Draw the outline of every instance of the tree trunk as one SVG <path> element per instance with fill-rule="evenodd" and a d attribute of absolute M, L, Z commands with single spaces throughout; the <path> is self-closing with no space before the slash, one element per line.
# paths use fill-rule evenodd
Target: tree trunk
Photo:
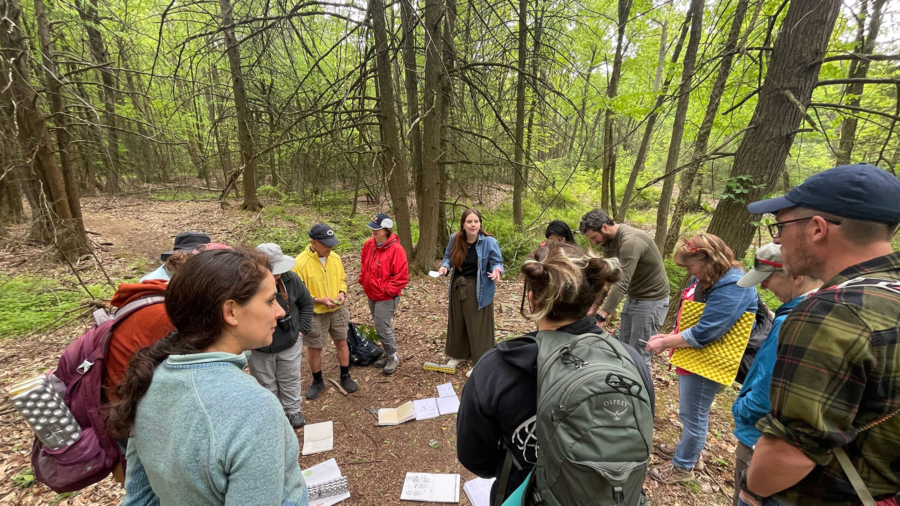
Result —
<path fill-rule="evenodd" d="M 850 164 L 855 143 L 858 124 L 858 116 L 848 115 L 841 125 L 839 148 L 836 153 L 836 165 L 843 165 Z M 879 32 L 882 19 L 882 13 L 886 0 L 874 0 L 872 14 L 869 20 L 868 34 L 860 37 L 857 54 L 869 55 L 874 53 L 876 40 Z M 852 79 L 866 79 L 870 61 L 866 59 L 853 59 L 851 63 L 848 77 Z M 847 105 L 854 107 L 859 107 L 865 84 L 861 82 L 855 82 L 847 86 L 845 93 L 849 98 Z M 859 19 L 860 26 L 864 23 L 865 19 Z"/>
<path fill-rule="evenodd" d="M 534 118 L 539 105 L 539 92 L 537 87 L 534 88 L 528 115 L 526 130 L 525 159 L 530 160 L 540 158 L 533 156 L 532 145 L 533 140 Z M 532 52 L 532 60 L 531 71 L 533 76 L 537 77 L 539 74 L 539 66 L 541 46 L 541 41 L 543 30 L 543 10 L 537 10 L 535 14 L 534 45 Z M 526 184 L 529 182 L 529 171 L 527 166 L 523 174 Z"/>
<path fill-rule="evenodd" d="M 415 253 L 415 268 L 420 271 L 428 270 L 434 263 L 438 237 L 440 196 L 440 156 L 442 121 L 440 114 L 442 107 L 441 87 L 445 70 L 442 60 L 442 0 L 425 0 L 425 83 L 423 108 L 426 112 L 423 128 L 423 162 L 422 195 L 419 220 L 420 236 Z"/>
<path fill-rule="evenodd" d="M 442 51 L 443 66 L 447 71 L 443 74 L 442 86 L 441 119 L 442 123 L 441 144 L 441 151 L 445 156 L 451 149 L 450 141 L 452 134 L 450 127 L 454 102 L 454 91 L 450 71 L 455 68 L 456 56 L 456 49 L 454 41 L 457 11 L 457 0 L 446 0 L 444 12 L 443 40 Z M 442 245 L 447 243 L 449 236 L 446 225 L 446 207 L 442 204 L 438 204 L 438 234 L 435 255 L 442 256 L 444 249 Z M 440 201 L 446 201 L 448 192 L 448 182 L 449 164 L 439 164 L 440 174 Z"/>
<path fill-rule="evenodd" d="M 65 185 L 57 163 L 47 127 L 37 103 L 38 98 L 31 84 L 27 39 L 20 30 L 19 20 L 20 8 L 16 0 L 0 0 L 0 11 L 6 15 L 0 20 L 0 46 L 14 59 L 10 61 L 12 98 L 16 101 L 16 123 L 18 127 L 18 136 L 23 155 L 27 154 L 31 166 L 39 181 L 38 208 L 33 210 L 33 215 L 44 202 L 51 214 L 47 217 L 52 228 L 52 240 L 62 257 L 77 258 L 88 244 L 83 232 L 79 232 L 70 208 Z"/>
<path fill-rule="evenodd" d="M 653 89 L 659 93 L 655 104 L 647 118 L 640 146 L 624 192 L 622 203 L 615 216 L 615 221 L 621 222 L 625 220 L 633 195 L 633 190 L 639 174 L 643 171 L 649 151 L 650 143 L 654 127 L 666 98 L 672 78 L 671 74 L 667 77 L 660 91 L 659 85 L 665 65 L 666 43 L 666 24 L 662 27 L 659 60 Z M 690 24 L 690 10 L 682 27 L 679 38 L 674 49 L 672 60 L 673 65 L 678 61 Z"/>
<path fill-rule="evenodd" d="M 802 119 L 802 111 L 789 99 L 789 95 L 805 107 L 809 104 L 841 3 L 839 0 L 792 0 L 783 21 L 781 32 L 775 42 L 767 72 L 750 125 L 753 129 L 745 134 L 736 153 L 730 176 L 732 182 L 739 177 L 748 176 L 750 181 L 748 192 L 737 198 L 723 198 L 717 206 L 708 229 L 709 233 L 717 235 L 733 250 L 737 258 L 743 257 L 757 229 L 754 222 L 759 217 L 748 214 L 745 206 L 772 191 L 782 174 L 785 162 Z"/>
<path fill-rule="evenodd" d="M 618 5 L 617 40 L 614 61 L 607 87 L 607 104 L 605 109 L 603 143 L 602 170 L 603 189 L 609 193 L 608 199 L 611 209 L 612 216 L 616 214 L 616 206 L 615 173 L 618 149 L 615 143 L 614 130 L 614 112 L 612 103 L 618 93 L 624 49 L 623 45 L 627 22 L 629 18 L 633 0 L 619 0 Z M 604 194 L 603 201 L 607 198 Z"/>
<path fill-rule="evenodd" d="M 415 21 L 417 17 L 411 0 L 401 0 L 401 22 L 403 34 L 402 49 L 402 59 L 404 67 L 404 78 L 408 119 L 410 155 L 411 162 L 410 167 L 412 171 L 416 198 L 417 214 L 421 220 L 424 193 L 422 185 L 423 171 L 422 148 L 422 139 L 418 90 L 417 65 L 415 47 L 416 42 Z M 408 254 L 412 254 L 412 250 L 408 250 Z"/>
<path fill-rule="evenodd" d="M 254 212 L 259 211 L 263 208 L 257 199 L 256 162 L 254 155 L 250 127 L 250 118 L 243 75 L 241 67 L 241 58 L 240 51 L 233 27 L 234 23 L 231 0 L 219 0 L 223 22 L 226 45 L 226 53 L 229 61 L 238 127 L 238 138 L 240 147 L 242 167 L 230 175 L 230 184 L 235 184 L 236 177 L 243 171 L 243 203 L 240 209 Z M 225 191 L 220 198 L 224 198 L 230 185 L 226 183 Z"/>
<path fill-rule="evenodd" d="M 691 165 L 682 172 L 680 180 L 680 191 L 665 244 L 665 248 L 661 251 L 664 257 L 671 255 L 678 239 L 683 219 L 689 208 L 692 200 L 691 193 L 695 178 L 701 167 L 708 147 L 708 142 L 733 63 L 742 26 L 747 10 L 749 0 L 738 0 L 728 38 L 722 51 L 723 55 L 716 79 L 713 85 L 706 111 L 694 143 L 694 149 L 691 161 Z"/>
<path fill-rule="evenodd" d="M 117 85 L 108 50 L 101 33 L 98 28 L 100 24 L 97 7 L 97 0 L 89 0 L 91 3 L 84 3 L 80 0 L 76 0 L 76 6 L 83 21 L 88 35 L 90 50 L 93 58 L 98 65 L 108 64 L 99 69 L 103 87 L 101 94 L 104 105 L 104 122 L 107 127 L 108 150 L 109 165 L 106 170 L 107 178 L 105 190 L 114 194 L 119 191 L 119 180 L 121 168 L 119 152 L 118 130 L 116 113 Z"/>
<path fill-rule="evenodd" d="M 209 120 L 223 172 L 224 178 L 226 182 L 233 172 L 231 161 L 230 148 L 228 143 L 227 136 L 224 140 L 219 127 L 220 119 L 223 115 L 223 107 L 220 101 L 214 98 L 209 86 L 205 89 Z M 215 88 L 219 88 L 219 82 L 217 69 L 214 62 L 210 67 L 210 72 L 212 80 L 212 84 Z M 205 78 L 207 72 L 203 69 L 200 74 Z"/>
<path fill-rule="evenodd" d="M 369 18 L 372 22 L 375 45 L 375 56 L 376 74 L 379 93 L 379 123 L 382 140 L 381 152 L 379 156 L 390 194 L 400 243 L 407 252 L 412 252 L 412 243 L 408 199 L 408 172 L 400 153 L 400 136 L 395 106 L 395 99 L 392 78 L 392 67 L 389 52 L 388 41 L 385 23 L 385 10 L 383 0 L 368 0 Z"/>
<path fill-rule="evenodd" d="M 524 138 L 526 93 L 525 86 L 525 74 L 527 51 L 527 0 L 519 0 L 518 7 L 518 60 L 517 65 L 519 70 L 517 79 L 516 98 L 516 113 L 514 159 L 513 210 L 513 221 L 516 228 L 521 229 L 523 225 L 522 197 L 525 185 L 523 174 L 524 168 Z"/>
<path fill-rule="evenodd" d="M 678 101 L 672 127 L 672 133 L 664 172 L 665 178 L 658 208 L 655 237 L 656 246 L 662 251 L 666 242 L 667 222 L 674 185 L 674 174 L 669 175 L 678 165 L 680 151 L 688 109 L 697 53 L 702 32 L 702 27 L 704 4 L 704 0 L 691 0 L 690 8 L 691 14 L 691 30 L 685 57 L 681 85 L 679 91 Z"/>

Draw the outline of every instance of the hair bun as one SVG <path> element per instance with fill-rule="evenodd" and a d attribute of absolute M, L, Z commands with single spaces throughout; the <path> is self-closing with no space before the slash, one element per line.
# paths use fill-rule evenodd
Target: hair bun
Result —
<path fill-rule="evenodd" d="M 522 274 L 528 278 L 534 280 L 540 279 L 548 275 L 548 273 L 541 262 L 533 259 L 528 259 L 523 264 L 521 268 Z"/>

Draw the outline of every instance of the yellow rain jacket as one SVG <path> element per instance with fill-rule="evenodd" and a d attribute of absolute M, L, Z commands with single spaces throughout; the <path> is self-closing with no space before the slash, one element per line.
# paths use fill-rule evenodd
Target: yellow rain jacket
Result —
<path fill-rule="evenodd" d="M 296 264 L 292 271 L 297 273 L 306 286 L 313 298 L 330 298 L 336 301 L 340 292 L 347 293 L 346 276 L 340 257 L 332 251 L 327 258 L 324 267 L 316 252 L 312 251 L 310 247 L 306 247 L 296 258 Z M 326 313 L 338 310 L 340 306 L 330 310 L 325 304 L 314 303 L 314 313 Z"/>

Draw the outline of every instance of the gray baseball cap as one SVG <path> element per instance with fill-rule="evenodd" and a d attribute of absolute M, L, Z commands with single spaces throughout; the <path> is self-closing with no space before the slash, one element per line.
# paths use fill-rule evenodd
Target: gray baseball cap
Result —
<path fill-rule="evenodd" d="M 756 250 L 754 261 L 754 267 L 741 278 L 737 283 L 738 286 L 745 288 L 754 286 L 760 284 L 774 272 L 778 270 L 783 270 L 783 266 L 781 254 L 781 246 L 773 243 L 769 243 Z"/>
<path fill-rule="evenodd" d="M 282 274 L 293 269 L 296 264 L 296 260 L 289 256 L 284 255 L 280 246 L 273 243 L 264 243 L 259 245 L 256 249 L 264 253 L 268 256 L 269 260 L 270 269 L 273 275 Z"/>

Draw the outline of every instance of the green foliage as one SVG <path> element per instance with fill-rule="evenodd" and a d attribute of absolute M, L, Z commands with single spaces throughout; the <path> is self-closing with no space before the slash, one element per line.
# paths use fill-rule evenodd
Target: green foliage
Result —
<path fill-rule="evenodd" d="M 374 325 L 360 324 L 357 329 L 359 334 L 364 337 L 374 342 L 380 342 L 380 340 Z"/>
<path fill-rule="evenodd" d="M 724 201 L 730 199 L 741 204 L 745 204 L 747 196 L 752 189 L 756 189 L 765 188 L 765 184 L 753 184 L 753 178 L 748 175 L 743 175 L 730 178 L 726 181 L 725 186 L 719 198 Z"/>
<path fill-rule="evenodd" d="M 78 317 L 83 311 L 76 311 L 87 297 L 83 289 L 71 280 L 63 280 L 23 275 L 11 277 L 0 273 L 0 338 L 23 336 L 31 332 L 41 330 L 55 322 L 61 324 Z M 96 298 L 106 299 L 112 296 L 113 289 L 107 285 L 87 285 Z"/>
<path fill-rule="evenodd" d="M 18 487 L 22 489 L 28 488 L 34 485 L 36 482 L 33 469 L 29 467 L 25 468 L 12 478 L 13 483 Z"/>
<path fill-rule="evenodd" d="M 670 297 L 676 296 L 681 288 L 681 284 L 688 275 L 687 271 L 683 267 L 679 266 L 672 259 L 668 258 L 663 260 L 670 287 Z"/>

